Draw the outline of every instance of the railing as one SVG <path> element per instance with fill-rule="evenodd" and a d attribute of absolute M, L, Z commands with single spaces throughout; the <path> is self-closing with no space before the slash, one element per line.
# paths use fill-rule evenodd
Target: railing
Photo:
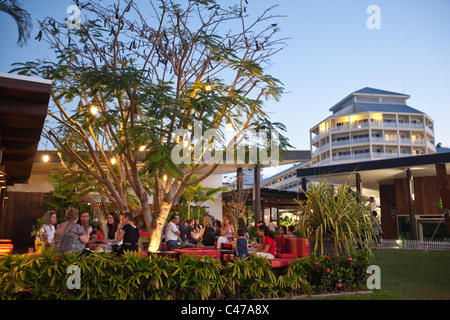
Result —
<path fill-rule="evenodd" d="M 433 241 L 411 240 L 402 240 L 382 239 L 379 246 L 379 249 L 394 249 L 417 250 L 450 250 L 450 242 L 442 241 Z"/>

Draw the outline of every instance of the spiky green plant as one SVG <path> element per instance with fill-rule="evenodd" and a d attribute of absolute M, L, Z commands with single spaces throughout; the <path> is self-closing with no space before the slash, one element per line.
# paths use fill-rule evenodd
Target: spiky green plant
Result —
<path fill-rule="evenodd" d="M 348 254 L 354 254 L 356 248 L 366 248 L 370 250 L 374 241 L 373 230 L 371 224 L 369 208 L 362 201 L 358 201 L 361 197 L 351 187 L 347 182 L 338 187 L 331 186 L 325 180 L 318 183 L 310 185 L 310 189 L 304 191 L 307 198 L 307 201 L 298 201 L 300 209 L 298 214 L 299 226 L 302 237 L 308 237 L 313 243 L 312 252 L 323 254 L 324 250 L 324 240 L 329 239 L 334 240 L 336 252 L 344 252 Z"/>

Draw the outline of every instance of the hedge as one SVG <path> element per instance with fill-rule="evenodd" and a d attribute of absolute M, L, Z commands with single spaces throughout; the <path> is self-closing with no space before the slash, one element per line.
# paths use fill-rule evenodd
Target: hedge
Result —
<path fill-rule="evenodd" d="M 276 275 L 264 258 L 238 259 L 223 265 L 218 260 L 208 256 L 196 258 L 184 254 L 178 261 L 164 257 L 131 255 L 127 253 L 121 258 L 108 254 L 92 254 L 88 255 L 72 254 L 56 255 L 51 250 L 38 255 L 0 255 L 0 299 L 24 299 L 28 300 L 53 299 L 106 299 L 110 300 L 171 299 L 189 300 L 198 299 L 206 300 L 245 299 L 284 297 L 298 295 L 346 291 L 362 287 L 365 283 L 367 267 L 370 263 L 370 256 L 366 251 L 352 257 L 348 256 L 332 258 L 328 257 L 312 257 L 297 259 L 287 268 Z M 67 272 L 69 266 L 75 266 L 79 271 L 79 289 L 73 287 L 74 273 Z"/>

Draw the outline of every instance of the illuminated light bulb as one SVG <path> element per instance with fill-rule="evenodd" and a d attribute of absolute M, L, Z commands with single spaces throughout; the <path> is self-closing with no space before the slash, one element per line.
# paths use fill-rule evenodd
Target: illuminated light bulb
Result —
<path fill-rule="evenodd" d="M 226 130 L 229 132 L 233 130 L 233 126 L 231 122 L 232 121 L 228 121 L 226 125 Z"/>
<path fill-rule="evenodd" d="M 45 154 L 43 157 L 43 162 L 46 163 L 49 161 L 49 155 Z"/>
<path fill-rule="evenodd" d="M 188 140 L 184 140 L 183 143 L 183 147 L 187 148 L 189 144 L 189 141 Z"/>
<path fill-rule="evenodd" d="M 205 87 L 205 89 L 208 93 L 209 92 L 212 90 L 212 86 L 209 84 L 208 83 Z"/>
<path fill-rule="evenodd" d="M 112 165 L 115 165 L 116 164 L 116 160 L 113 156 L 113 158 L 110 159 L 112 160 L 110 160 Z"/>
<path fill-rule="evenodd" d="M 141 152 L 145 150 L 146 148 L 147 147 L 143 145 L 139 147 L 139 151 L 141 151 Z"/>
<path fill-rule="evenodd" d="M 92 115 L 97 115 L 98 113 L 98 107 L 94 105 L 93 105 L 90 107 L 90 111 Z"/>
<path fill-rule="evenodd" d="M 167 180 L 167 175 L 164 175 L 163 177 L 163 181 L 166 182 Z"/>

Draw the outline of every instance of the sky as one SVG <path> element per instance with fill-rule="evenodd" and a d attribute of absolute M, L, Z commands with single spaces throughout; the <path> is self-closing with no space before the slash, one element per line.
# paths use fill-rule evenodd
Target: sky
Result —
<path fill-rule="evenodd" d="M 450 0 L 324 0 L 247 0 L 252 10 L 261 10 L 273 5 L 278 5 L 272 13 L 284 16 L 276 20 L 281 31 L 279 36 L 287 39 L 285 48 L 272 58 L 272 66 L 266 72 L 281 80 L 285 88 L 285 93 L 279 102 L 273 101 L 266 102 L 266 110 L 272 120 L 281 122 L 287 126 L 286 136 L 296 150 L 310 150 L 309 129 L 331 115 L 329 108 L 352 92 L 367 87 L 409 94 L 408 105 L 426 113 L 434 120 L 436 143 L 440 142 L 450 148 L 450 109 L 447 96 L 450 90 Z M 7 72 L 12 69 L 11 63 L 30 61 L 53 56 L 45 43 L 34 40 L 39 30 L 37 22 L 47 16 L 60 20 L 68 18 L 67 7 L 73 3 L 68 0 L 21 0 L 23 7 L 31 13 L 34 25 L 30 41 L 23 48 L 17 45 L 17 30 L 15 21 L 4 13 L 0 13 L 0 72 Z M 263 170 L 264 179 L 287 167 L 282 166 Z M 379 17 L 367 9 L 373 4 L 379 9 Z M 379 29 L 369 29 L 367 21 L 378 24 Z"/>

